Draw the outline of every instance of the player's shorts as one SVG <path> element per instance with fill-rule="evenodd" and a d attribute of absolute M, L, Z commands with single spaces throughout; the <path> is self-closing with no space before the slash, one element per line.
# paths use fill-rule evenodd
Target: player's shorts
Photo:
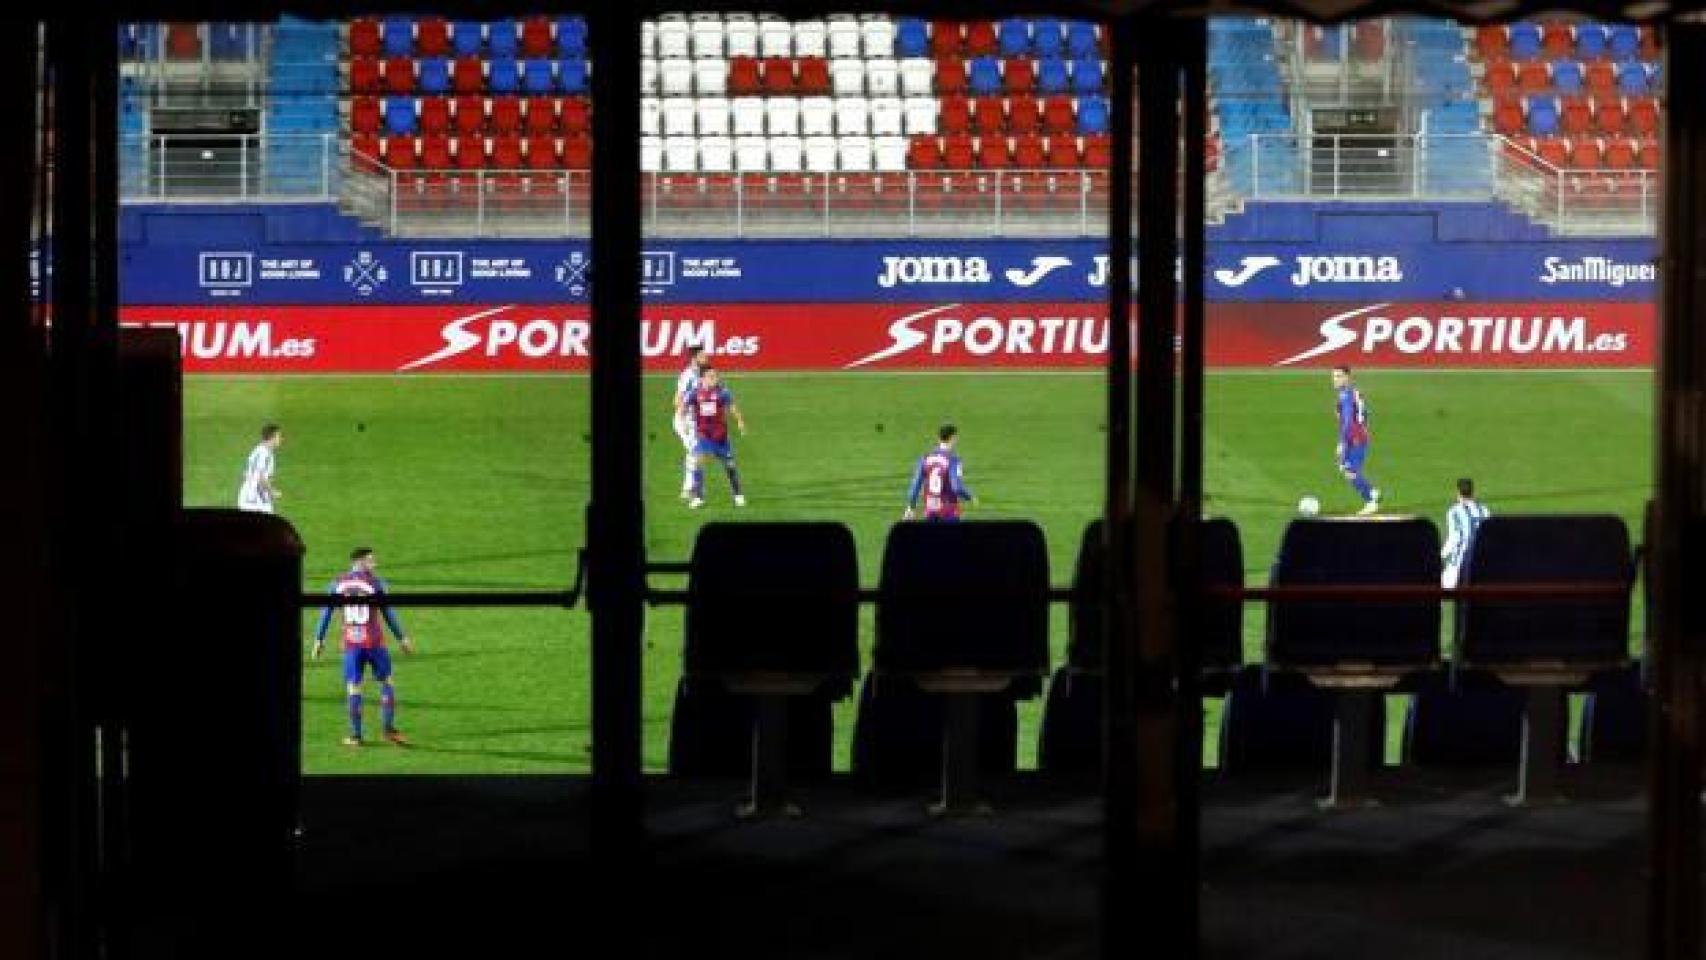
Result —
<path fill-rule="evenodd" d="M 1455 589 L 1458 584 L 1460 576 L 1460 568 L 1456 566 L 1447 566 L 1442 571 L 1441 580 L 1441 584 L 1444 589 Z"/>
<path fill-rule="evenodd" d="M 270 498 L 256 490 L 245 489 L 239 493 L 238 504 L 239 509 L 251 512 L 274 513 L 273 503 Z"/>
<path fill-rule="evenodd" d="M 364 667 L 370 667 L 375 680 L 381 682 L 389 680 L 392 674 L 392 664 L 388 649 L 380 647 L 370 648 L 349 648 L 344 651 L 343 667 L 344 681 L 349 684 L 356 684 L 362 682 Z"/>
<path fill-rule="evenodd" d="M 957 513 L 944 513 L 926 514 L 924 518 L 925 522 L 944 523 L 958 523 L 961 519 L 961 515 Z"/>
<path fill-rule="evenodd" d="M 1341 463 L 1342 470 L 1354 473 L 1361 473 L 1363 466 L 1368 454 L 1369 444 L 1346 446 Z"/>
<path fill-rule="evenodd" d="M 728 440 L 716 441 L 700 437 L 693 448 L 694 455 L 714 457 L 725 462 L 733 459 L 732 443 Z"/>

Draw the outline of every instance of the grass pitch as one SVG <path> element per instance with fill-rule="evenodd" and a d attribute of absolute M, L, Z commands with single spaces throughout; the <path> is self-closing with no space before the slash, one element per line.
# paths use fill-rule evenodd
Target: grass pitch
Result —
<path fill-rule="evenodd" d="M 589 390 L 583 377 L 258 378 L 201 376 L 186 386 L 186 484 L 191 505 L 232 505 L 245 456 L 263 420 L 281 422 L 287 438 L 277 460 L 281 510 L 307 541 L 306 585 L 323 590 L 357 544 L 376 548 L 381 572 L 398 589 L 561 588 L 572 576 L 589 490 Z M 1067 582 L 1083 526 L 1101 511 L 1105 449 L 1103 379 L 1097 374 L 856 374 L 740 376 L 729 380 L 753 432 L 735 445 L 751 505 L 737 513 L 716 470 L 707 475 L 707 508 L 690 513 L 678 499 L 682 451 L 667 422 L 671 377 L 647 379 L 645 447 L 648 552 L 655 559 L 685 559 L 698 525 L 711 519 L 822 519 L 845 522 L 856 534 L 864 580 L 874 584 L 886 531 L 899 515 L 911 468 L 944 418 L 960 424 L 968 483 L 983 501 L 974 516 L 1033 518 L 1048 533 L 1054 582 Z M 1392 512 L 1423 512 L 1441 523 L 1455 477 L 1473 475 L 1494 512 L 1610 511 L 1624 516 L 1638 540 L 1641 507 L 1651 491 L 1652 382 L 1648 372 L 1367 372 L 1358 381 L 1369 401 L 1374 442 L 1368 468 Z M 345 711 L 333 637 L 326 659 L 305 665 L 304 766 L 307 773 L 508 773 L 585 771 L 590 761 L 589 631 L 585 611 L 403 610 L 399 616 L 422 650 L 413 658 L 398 655 L 399 722 L 415 746 L 341 748 Z M 1359 504 L 1334 469 L 1332 399 L 1325 371 L 1212 373 L 1207 386 L 1206 482 L 1209 512 L 1232 517 L 1241 528 L 1249 582 L 1264 582 L 1282 528 L 1304 493 L 1320 496 L 1326 513 L 1349 512 Z M 657 607 L 647 617 L 645 755 L 650 768 L 662 770 L 680 651 L 680 611 Z M 1020 762 L 1033 764 L 1041 700 L 1021 706 Z M 854 713 L 849 702 L 838 712 L 837 762 L 845 766 Z M 1247 650 L 1256 655 L 1263 614 L 1255 607 L 1246 614 Z M 1054 611 L 1056 661 L 1065 647 L 1065 611 Z M 304 615 L 304 648 L 316 618 Z"/>

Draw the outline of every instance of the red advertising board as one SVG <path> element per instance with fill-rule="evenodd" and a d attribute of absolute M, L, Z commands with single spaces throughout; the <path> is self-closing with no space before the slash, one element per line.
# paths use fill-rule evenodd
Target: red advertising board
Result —
<path fill-rule="evenodd" d="M 982 368 L 1059 369 L 1100 365 L 1106 352 L 1109 332 L 1104 305 L 1077 303 L 802 304 L 649 305 L 640 338 L 648 369 L 674 369 L 693 345 L 707 343 L 733 369 L 787 371 Z M 1315 367 L 1340 363 L 1377 367 L 1644 367 L 1652 364 L 1656 307 L 1646 303 L 1292 303 L 1214 303 L 1207 308 L 1207 362 L 1220 367 Z M 359 373 L 572 372 L 586 370 L 593 345 L 585 306 L 233 306 L 127 307 L 122 316 L 126 325 L 177 326 L 183 337 L 188 372 Z"/>

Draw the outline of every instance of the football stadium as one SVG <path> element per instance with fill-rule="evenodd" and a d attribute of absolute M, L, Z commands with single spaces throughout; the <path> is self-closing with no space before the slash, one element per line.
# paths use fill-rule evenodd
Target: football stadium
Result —
<path fill-rule="evenodd" d="M 154 957 L 253 954 L 491 951 L 554 936 L 589 955 L 922 956 L 1700 956 L 1702 703 L 1692 535 L 1706 508 L 1698 304 L 1706 33 L 1685 4 L 1320 9 L 944 3 L 560 7 L 265 4 L 231 22 L 174 2 L 79 22 L 58 11 L 9 44 L 39 96 L 0 115 L 37 136 L 0 165 L 32 187 L 0 222 L 30 254 L 30 301 L 5 402 L 40 410 L 8 488 L 30 665 L 14 679 L 20 848 L 34 851 L 5 955 Z M 395 913 L 359 915 L 379 884 Z"/>

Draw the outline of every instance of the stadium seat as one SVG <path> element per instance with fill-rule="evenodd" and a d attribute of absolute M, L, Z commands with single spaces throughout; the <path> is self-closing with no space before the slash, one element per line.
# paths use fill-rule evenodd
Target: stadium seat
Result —
<path fill-rule="evenodd" d="M 793 24 L 793 44 L 794 56 L 801 59 L 814 58 L 823 59 L 827 57 L 827 24 L 821 21 L 808 21 L 797 22 Z"/>
<path fill-rule="evenodd" d="M 1008 100 L 1006 118 L 1007 130 L 1016 135 L 1032 134 L 1040 131 L 1041 119 L 1040 106 L 1037 100 L 1029 95 L 1015 95 Z"/>
<path fill-rule="evenodd" d="M 1599 24 L 1583 23 L 1576 26 L 1576 55 L 1583 60 L 1593 60 L 1605 56 L 1608 48 L 1606 29 Z"/>
<path fill-rule="evenodd" d="M 1560 117 L 1560 129 L 1566 136 L 1577 136 L 1588 133 L 1594 124 L 1594 114 L 1586 97 L 1568 97 L 1563 102 L 1563 107 Z"/>
<path fill-rule="evenodd" d="M 1070 21 L 1068 25 L 1067 56 L 1076 59 L 1094 56 L 1099 49 L 1100 39 L 1097 26 L 1085 21 Z"/>
<path fill-rule="evenodd" d="M 1641 37 L 1637 27 L 1625 24 L 1614 24 L 1609 28 L 1608 45 L 1609 55 L 1616 60 L 1627 60 L 1641 56 Z"/>
<path fill-rule="evenodd" d="M 900 90 L 905 97 L 918 97 L 929 96 L 936 92 L 935 84 L 938 68 L 936 63 L 930 60 L 913 58 L 900 61 Z M 959 77 L 963 87 L 963 72 Z M 943 90 L 942 94 L 954 91 Z"/>
<path fill-rule="evenodd" d="M 662 101 L 655 97 L 642 97 L 640 101 L 640 129 L 642 136 L 657 136 L 661 134 L 661 117 Z"/>
<path fill-rule="evenodd" d="M 798 70 L 795 83 L 797 91 L 802 94 L 828 94 L 833 90 L 829 69 L 829 63 L 824 57 L 801 57 L 798 62 Z"/>
<path fill-rule="evenodd" d="M 928 56 L 930 51 L 930 41 L 928 25 L 922 20 L 910 17 L 902 17 L 895 23 L 895 43 L 893 55 L 900 58 Z"/>
<path fill-rule="evenodd" d="M 1300 673 L 1316 686 L 1336 693 L 1335 746 L 1327 800 L 1334 805 L 1358 802 L 1367 794 L 1373 745 L 1362 739 L 1383 692 L 1397 687 L 1439 664 L 1440 604 L 1433 599 L 1388 603 L 1270 601 L 1265 657 L 1269 670 Z M 1440 572 L 1438 531 L 1429 520 L 1417 518 L 1371 523 L 1349 520 L 1294 520 L 1286 528 L 1270 580 L 1275 586 L 1376 585 L 1437 586 Z"/>
<path fill-rule="evenodd" d="M 1043 103 L 1042 127 L 1044 132 L 1050 134 L 1063 134 L 1076 132 L 1077 120 L 1071 99 L 1061 96 L 1047 98 Z"/>
<path fill-rule="evenodd" d="M 661 59 L 685 59 L 691 56 L 691 31 L 687 23 L 679 20 L 664 19 L 659 22 L 655 36 L 656 56 Z"/>
<path fill-rule="evenodd" d="M 1096 171 L 1107 170 L 1111 165 L 1111 139 L 1106 133 L 1085 135 L 1084 140 L 1084 167 L 1089 170 Z"/>
<path fill-rule="evenodd" d="M 1598 672 L 1590 680 L 1580 719 L 1580 758 L 1582 763 L 1638 763 L 1646 758 L 1651 698 L 1641 665 L 1637 663 L 1624 668 Z"/>
<path fill-rule="evenodd" d="M 872 785 L 911 788 L 940 777 L 943 807 L 960 810 L 977 799 L 979 775 L 1007 775 L 1015 768 L 1016 700 L 1036 696 L 1048 666 L 1048 558 L 1041 529 L 1029 522 L 992 521 L 954 524 L 899 524 L 891 529 L 883 557 L 871 671 L 865 681 L 854 736 L 854 776 Z"/>
<path fill-rule="evenodd" d="M 1610 62 L 1602 60 L 1589 63 L 1586 68 L 1586 83 L 1588 90 L 1596 95 L 1604 94 L 1608 95 L 1616 93 L 1617 83 L 1616 72 L 1614 66 Z"/>
<path fill-rule="evenodd" d="M 1097 94 L 1103 89 L 1102 61 L 1092 56 L 1075 59 L 1071 66 L 1073 91 L 1082 94 Z"/>
<path fill-rule="evenodd" d="M 462 171 L 478 171 L 486 166 L 486 144 L 484 138 L 477 135 L 457 136 L 455 143 L 455 166 Z"/>
<path fill-rule="evenodd" d="M 725 96 L 728 89 L 728 62 L 722 58 L 701 58 L 693 61 L 693 90 L 700 96 Z"/>
<path fill-rule="evenodd" d="M 404 97 L 388 97 L 383 103 L 384 128 L 388 137 L 395 137 L 413 134 L 417 129 L 417 120 L 415 104 L 412 98 Z"/>
<path fill-rule="evenodd" d="M 760 33 L 755 21 L 733 21 L 727 24 L 724 41 L 727 57 L 737 57 L 756 58 L 760 51 Z"/>
<path fill-rule="evenodd" d="M 379 94 L 384 88 L 384 84 L 381 65 L 377 58 L 359 57 L 350 62 L 350 87 L 352 92 L 358 94 Z"/>
<path fill-rule="evenodd" d="M 1595 126 L 1599 132 L 1610 134 L 1623 133 L 1628 123 L 1621 98 L 1612 97 L 1599 97 L 1595 103 Z"/>
<path fill-rule="evenodd" d="M 1220 775 L 1243 782 L 1282 785 L 1288 789 L 1300 782 L 1318 782 L 1320 770 L 1334 761 L 1335 725 L 1343 720 L 1336 715 L 1333 694 L 1314 686 L 1300 675 L 1254 669 L 1233 676 L 1222 714 L 1219 747 Z M 1371 766 L 1380 763 L 1385 725 L 1384 698 L 1376 698 L 1371 714 L 1356 732 L 1344 731 L 1353 740 L 1367 744 L 1366 762 Z"/>
<path fill-rule="evenodd" d="M 952 170 L 966 170 L 973 167 L 976 154 L 975 144 L 970 136 L 962 134 L 952 134 L 944 137 L 942 155 L 944 168 Z"/>
<path fill-rule="evenodd" d="M 490 99 L 489 123 L 493 132 L 500 135 L 517 134 L 522 130 L 522 112 L 519 98 L 512 96 L 500 96 Z"/>
<path fill-rule="evenodd" d="M 417 166 L 418 146 L 416 138 L 405 136 L 389 136 L 383 140 L 382 151 L 382 159 L 387 166 L 397 170 L 411 170 Z"/>
<path fill-rule="evenodd" d="M 1002 80 L 1004 89 L 1010 93 L 1031 93 L 1035 88 L 1035 68 L 1029 59 L 1020 58 L 1004 61 Z"/>
<path fill-rule="evenodd" d="M 1638 164 L 1642 170 L 1653 171 L 1659 171 L 1663 161 L 1662 151 L 1659 141 L 1655 138 L 1648 138 L 1640 141 Z"/>
<path fill-rule="evenodd" d="M 1006 125 L 1006 116 L 1004 104 L 1001 98 L 997 96 L 979 98 L 972 102 L 973 129 L 978 133 L 993 134 L 1004 132 Z"/>
<path fill-rule="evenodd" d="M 398 95 L 413 93 L 415 87 L 415 61 L 410 57 L 393 56 L 383 62 L 384 89 L 391 94 Z"/>
<path fill-rule="evenodd" d="M 1602 166 L 1603 154 L 1603 148 L 1600 139 L 1589 137 L 1581 137 L 1572 141 L 1570 160 L 1570 167 L 1577 169 L 1597 169 Z"/>
<path fill-rule="evenodd" d="M 835 101 L 828 97 L 804 97 L 800 99 L 799 132 L 802 136 L 821 136 L 833 134 L 835 126 Z"/>
<path fill-rule="evenodd" d="M 351 21 L 348 34 L 348 48 L 352 57 L 378 57 L 382 52 L 381 29 L 377 20 L 369 17 L 361 17 Z"/>
<path fill-rule="evenodd" d="M 520 53 L 525 58 L 544 58 L 550 55 L 553 43 L 550 21 L 546 16 L 534 15 L 526 18 L 521 24 Z"/>
<path fill-rule="evenodd" d="M 566 16 L 557 19 L 555 35 L 557 55 L 562 58 L 584 58 L 587 51 L 587 24 L 584 18 L 579 16 Z"/>
<path fill-rule="evenodd" d="M 690 135 L 680 136 L 665 136 L 663 142 L 663 172 L 696 172 L 698 168 L 698 144 L 696 138 Z"/>
<path fill-rule="evenodd" d="M 524 131 L 530 139 L 554 134 L 557 127 L 556 104 L 551 98 L 543 96 L 529 96 L 524 103 L 525 122 Z"/>
<path fill-rule="evenodd" d="M 451 28 L 451 51 L 455 57 L 476 56 L 481 53 L 484 45 L 484 24 L 472 21 L 456 21 Z"/>
<path fill-rule="evenodd" d="M 862 97 L 865 93 L 865 64 L 863 60 L 855 59 L 838 59 L 830 62 L 831 89 L 836 97 Z"/>
<path fill-rule="evenodd" d="M 362 96 L 352 99 L 350 111 L 351 128 L 353 132 L 361 134 L 375 133 L 379 131 L 382 119 L 380 102 L 376 97 Z"/>
<path fill-rule="evenodd" d="M 891 97 L 897 95 L 900 89 L 899 70 L 898 63 L 891 59 L 873 59 L 865 61 L 865 91 L 873 97 Z"/>
<path fill-rule="evenodd" d="M 800 100 L 793 97 L 772 97 L 764 100 L 767 117 L 767 131 L 772 136 L 795 136 L 799 134 L 801 106 Z"/>
<path fill-rule="evenodd" d="M 1012 58 L 1028 55 L 1031 47 L 1030 22 L 1022 18 L 1012 17 L 1000 21 L 997 29 L 998 41 L 998 52 L 1002 58 Z"/>
<path fill-rule="evenodd" d="M 1071 80 L 1066 61 L 1054 56 L 1048 56 L 1039 61 L 1035 87 L 1039 94 L 1048 95 L 1066 93 L 1071 89 Z"/>
<path fill-rule="evenodd" d="M 839 524 L 712 524 L 701 527 L 694 548 L 688 591 L 682 668 L 671 725 L 669 760 L 671 774 L 686 777 L 751 775 L 749 803 L 772 810 L 784 803 L 785 778 L 823 778 L 832 771 L 832 703 L 848 695 L 859 668 L 857 570 L 853 537 Z"/>
<path fill-rule="evenodd" d="M 662 164 L 662 143 L 661 138 L 654 136 L 642 136 L 640 155 L 640 164 L 642 173 L 655 173 L 661 170 Z"/>
<path fill-rule="evenodd" d="M 868 136 L 870 132 L 870 102 L 862 98 L 841 98 L 834 101 L 834 132 L 840 136 Z"/>
<path fill-rule="evenodd" d="M 666 137 L 694 136 L 697 132 L 696 104 L 689 98 L 669 98 L 662 102 L 660 112 L 661 132 Z"/>
<path fill-rule="evenodd" d="M 385 18 L 381 26 L 383 54 L 387 57 L 410 57 L 414 52 L 414 44 L 413 21 L 406 17 L 389 16 Z"/>
<path fill-rule="evenodd" d="M 1583 92 L 1584 84 L 1584 77 L 1581 65 L 1573 60 L 1561 60 L 1554 63 L 1552 73 L 1552 83 L 1559 93 L 1566 95 L 1576 95 Z"/>
<path fill-rule="evenodd" d="M 733 155 L 734 151 L 733 140 L 725 136 L 701 136 L 698 141 L 699 167 L 701 171 L 720 173 L 732 172 L 735 168 Z"/>
<path fill-rule="evenodd" d="M 564 94 L 574 96 L 587 94 L 589 88 L 588 67 L 586 59 L 576 56 L 560 60 L 557 65 L 556 89 Z"/>
<path fill-rule="evenodd" d="M 796 173 L 804 169 L 804 149 L 802 140 L 795 136 L 772 136 L 769 141 L 769 153 L 770 167 L 772 171 L 786 173 Z"/>
<path fill-rule="evenodd" d="M 735 139 L 733 155 L 735 169 L 742 172 L 763 172 L 769 169 L 769 154 L 767 142 L 762 136 L 742 136 Z"/>
<path fill-rule="evenodd" d="M 1523 699 L 1520 692 L 1481 675 L 1430 674 L 1418 679 L 1406 712 L 1402 746 L 1402 763 L 1436 769 L 1516 764 L 1521 754 Z"/>
<path fill-rule="evenodd" d="M 993 57 L 999 49 L 999 44 L 994 23 L 982 20 L 967 22 L 962 49 L 969 58 Z"/>
<path fill-rule="evenodd" d="M 486 115 L 485 100 L 477 96 L 458 96 L 454 102 L 454 113 L 455 129 L 459 135 L 471 135 L 483 132 L 486 125 Z"/>
<path fill-rule="evenodd" d="M 696 59 L 721 59 L 726 56 L 725 37 L 725 30 L 721 21 L 698 20 L 690 23 L 690 55 Z"/>
<path fill-rule="evenodd" d="M 494 57 L 488 62 L 487 89 L 493 94 L 512 94 L 519 91 L 520 65 L 516 59 L 509 57 Z"/>
<path fill-rule="evenodd" d="M 759 60 L 745 56 L 730 58 L 726 82 L 728 93 L 732 96 L 738 96 L 756 94 L 765 89 L 759 73 Z"/>
<path fill-rule="evenodd" d="M 939 60 L 950 57 L 958 57 L 963 53 L 964 37 L 964 27 L 959 21 L 937 20 L 932 23 L 930 33 L 930 55 Z"/>
<path fill-rule="evenodd" d="M 1002 92 L 1003 86 L 1000 64 L 994 56 L 978 56 L 970 62 L 967 89 L 973 96 L 993 96 Z"/>
<path fill-rule="evenodd" d="M 450 25 L 444 18 L 436 16 L 424 16 L 415 22 L 416 31 L 415 44 L 417 53 L 424 57 L 444 57 L 450 52 Z"/>
<path fill-rule="evenodd" d="M 1630 99 L 1627 117 L 1628 126 L 1634 132 L 1643 136 L 1653 136 L 1658 133 L 1660 121 L 1657 101 L 1649 96 Z"/>
<path fill-rule="evenodd" d="M 1483 75 L 1488 91 L 1496 97 L 1508 94 L 1516 88 L 1517 83 L 1515 67 L 1507 61 L 1498 60 L 1486 62 Z"/>
<path fill-rule="evenodd" d="M 1556 101 L 1550 96 L 1532 97 L 1527 101 L 1527 111 L 1526 115 L 1527 129 L 1534 135 L 1543 137 L 1555 135 L 1559 129 L 1559 119 Z"/>
<path fill-rule="evenodd" d="M 875 98 L 869 102 L 869 127 L 871 134 L 876 137 L 892 137 L 906 134 L 905 109 L 902 101 L 894 97 Z"/>
<path fill-rule="evenodd" d="M 1042 137 L 1034 133 L 1014 136 L 1012 158 L 1014 167 L 1023 170 L 1039 170 L 1046 166 L 1046 147 Z"/>
<path fill-rule="evenodd" d="M 861 48 L 862 44 L 861 32 L 857 22 L 838 22 L 829 26 L 827 34 L 827 56 L 834 60 L 856 59 L 862 56 Z"/>
<path fill-rule="evenodd" d="M 1548 164 L 1557 168 L 1567 167 L 1570 162 L 1570 146 L 1568 141 L 1557 137 L 1540 138 L 1536 146 L 1536 154 Z"/>
<path fill-rule="evenodd" d="M 659 62 L 659 74 L 660 92 L 666 97 L 683 97 L 693 95 L 693 69 L 692 62 L 684 58 L 670 58 Z"/>
<path fill-rule="evenodd" d="M 936 136 L 914 136 L 909 141 L 906 161 L 908 168 L 916 170 L 929 170 L 938 169 L 943 166 L 943 155 L 941 143 Z"/>
<path fill-rule="evenodd" d="M 485 87 L 485 78 L 482 60 L 473 55 L 466 55 L 457 57 L 452 66 L 452 89 L 459 94 L 474 94 L 482 92 Z"/>
<path fill-rule="evenodd" d="M 844 172 L 863 173 L 871 172 L 874 168 L 873 145 L 868 136 L 855 134 L 839 136 L 836 143 L 837 169 Z"/>
<path fill-rule="evenodd" d="M 418 87 L 422 93 L 432 95 L 441 95 L 451 91 L 451 83 L 449 63 L 444 57 L 430 57 L 418 61 Z"/>
<path fill-rule="evenodd" d="M 873 145 L 873 166 L 879 172 L 901 172 L 907 169 L 908 161 L 908 142 L 903 136 L 876 136 Z"/>
<path fill-rule="evenodd" d="M 1623 137 L 1617 137 L 1607 142 L 1605 148 L 1603 156 L 1603 164 L 1607 169 L 1624 170 L 1635 168 L 1637 160 L 1637 147 L 1635 143 Z"/>
<path fill-rule="evenodd" d="M 420 167 L 425 170 L 438 171 L 448 171 L 452 166 L 452 156 L 450 139 L 442 134 L 436 135 L 429 134 L 421 139 Z"/>
<path fill-rule="evenodd" d="M 934 89 L 940 95 L 964 94 L 969 91 L 964 62 L 957 60 L 940 60 L 935 63 Z"/>
<path fill-rule="evenodd" d="M 794 62 L 788 59 L 777 58 L 760 61 L 761 86 L 765 93 L 772 96 L 792 94 L 796 88 Z"/>
<path fill-rule="evenodd" d="M 736 97 L 730 103 L 730 125 L 733 136 L 763 136 L 766 130 L 765 102 L 761 97 Z"/>
<path fill-rule="evenodd" d="M 977 165 L 984 169 L 1003 169 L 1012 165 L 1012 147 L 1007 137 L 1000 134 L 991 135 L 986 133 L 978 137 Z"/>
<path fill-rule="evenodd" d="M 566 97 L 559 102 L 559 111 L 561 128 L 566 135 L 572 136 L 590 131 L 590 101 L 584 97 Z"/>
<path fill-rule="evenodd" d="M 1458 604 L 1454 644 L 1455 669 L 1485 673 L 1509 684 L 1526 688 L 1524 761 L 1519 771 L 1516 799 L 1549 798 L 1555 791 L 1557 768 L 1564 749 L 1564 690 L 1582 686 L 1597 671 L 1619 669 L 1628 665 L 1629 592 L 1634 573 L 1626 525 L 1616 516 L 1577 515 L 1573 516 L 1493 516 L 1481 525 L 1461 582 L 1473 585 L 1569 583 L 1621 584 L 1623 591 L 1614 598 L 1565 603 L 1469 601 Z"/>
<path fill-rule="evenodd" d="M 1512 59 L 1520 61 L 1535 59 L 1540 56 L 1542 45 L 1541 29 L 1537 24 L 1530 22 L 1520 22 L 1509 26 L 1509 49 Z"/>
<path fill-rule="evenodd" d="M 1109 129 L 1109 113 L 1107 101 L 1099 96 L 1082 97 L 1078 102 L 1077 116 L 1078 132 L 1084 135 L 1105 134 Z"/>
<path fill-rule="evenodd" d="M 940 109 L 944 102 L 928 97 L 911 97 L 902 101 L 903 105 L 905 133 L 909 135 L 938 133 L 941 128 Z M 960 118 L 969 126 L 969 120 L 965 115 Z M 966 102 L 961 98 L 960 103 Z"/>
<path fill-rule="evenodd" d="M 1526 122 L 1520 102 L 1513 99 L 1496 101 L 1493 118 L 1493 127 L 1496 132 L 1505 136 L 1515 136 L 1523 133 L 1526 128 Z"/>
<path fill-rule="evenodd" d="M 788 58 L 793 56 L 793 35 L 791 26 L 786 21 L 768 21 L 760 24 L 759 31 L 760 46 L 759 55 L 764 58 Z"/>
<path fill-rule="evenodd" d="M 1574 32 L 1570 24 L 1557 20 L 1550 20 L 1544 24 L 1542 30 L 1543 36 L 1542 45 L 1544 53 L 1549 57 L 1558 58 L 1569 56 L 1573 51 L 1575 44 Z"/>
<path fill-rule="evenodd" d="M 838 146 L 834 137 L 827 135 L 816 136 L 808 135 L 803 138 L 803 152 L 805 169 L 809 172 L 818 173 L 834 172 L 838 167 Z"/>
<path fill-rule="evenodd" d="M 1081 155 L 1077 138 L 1069 134 L 1050 134 L 1048 141 L 1049 146 L 1047 160 L 1047 166 L 1060 169 L 1078 169 L 1081 164 Z"/>
<path fill-rule="evenodd" d="M 694 105 L 697 133 L 701 136 L 716 136 L 725 137 L 731 135 L 731 106 L 728 100 L 719 96 L 697 98 Z"/>
<path fill-rule="evenodd" d="M 1650 93 L 1650 81 L 1649 74 L 1644 64 L 1631 60 L 1619 64 L 1617 68 L 1617 88 L 1624 96 L 1644 96 Z"/>
<path fill-rule="evenodd" d="M 422 132 L 428 135 L 447 135 L 451 128 L 450 101 L 443 97 L 429 97 L 421 100 L 418 118 L 419 126 Z"/>
<path fill-rule="evenodd" d="M 1531 94 L 1549 90 L 1552 86 L 1552 79 L 1549 65 L 1543 61 L 1536 60 L 1520 63 L 1518 67 L 1517 86 L 1523 93 Z"/>

